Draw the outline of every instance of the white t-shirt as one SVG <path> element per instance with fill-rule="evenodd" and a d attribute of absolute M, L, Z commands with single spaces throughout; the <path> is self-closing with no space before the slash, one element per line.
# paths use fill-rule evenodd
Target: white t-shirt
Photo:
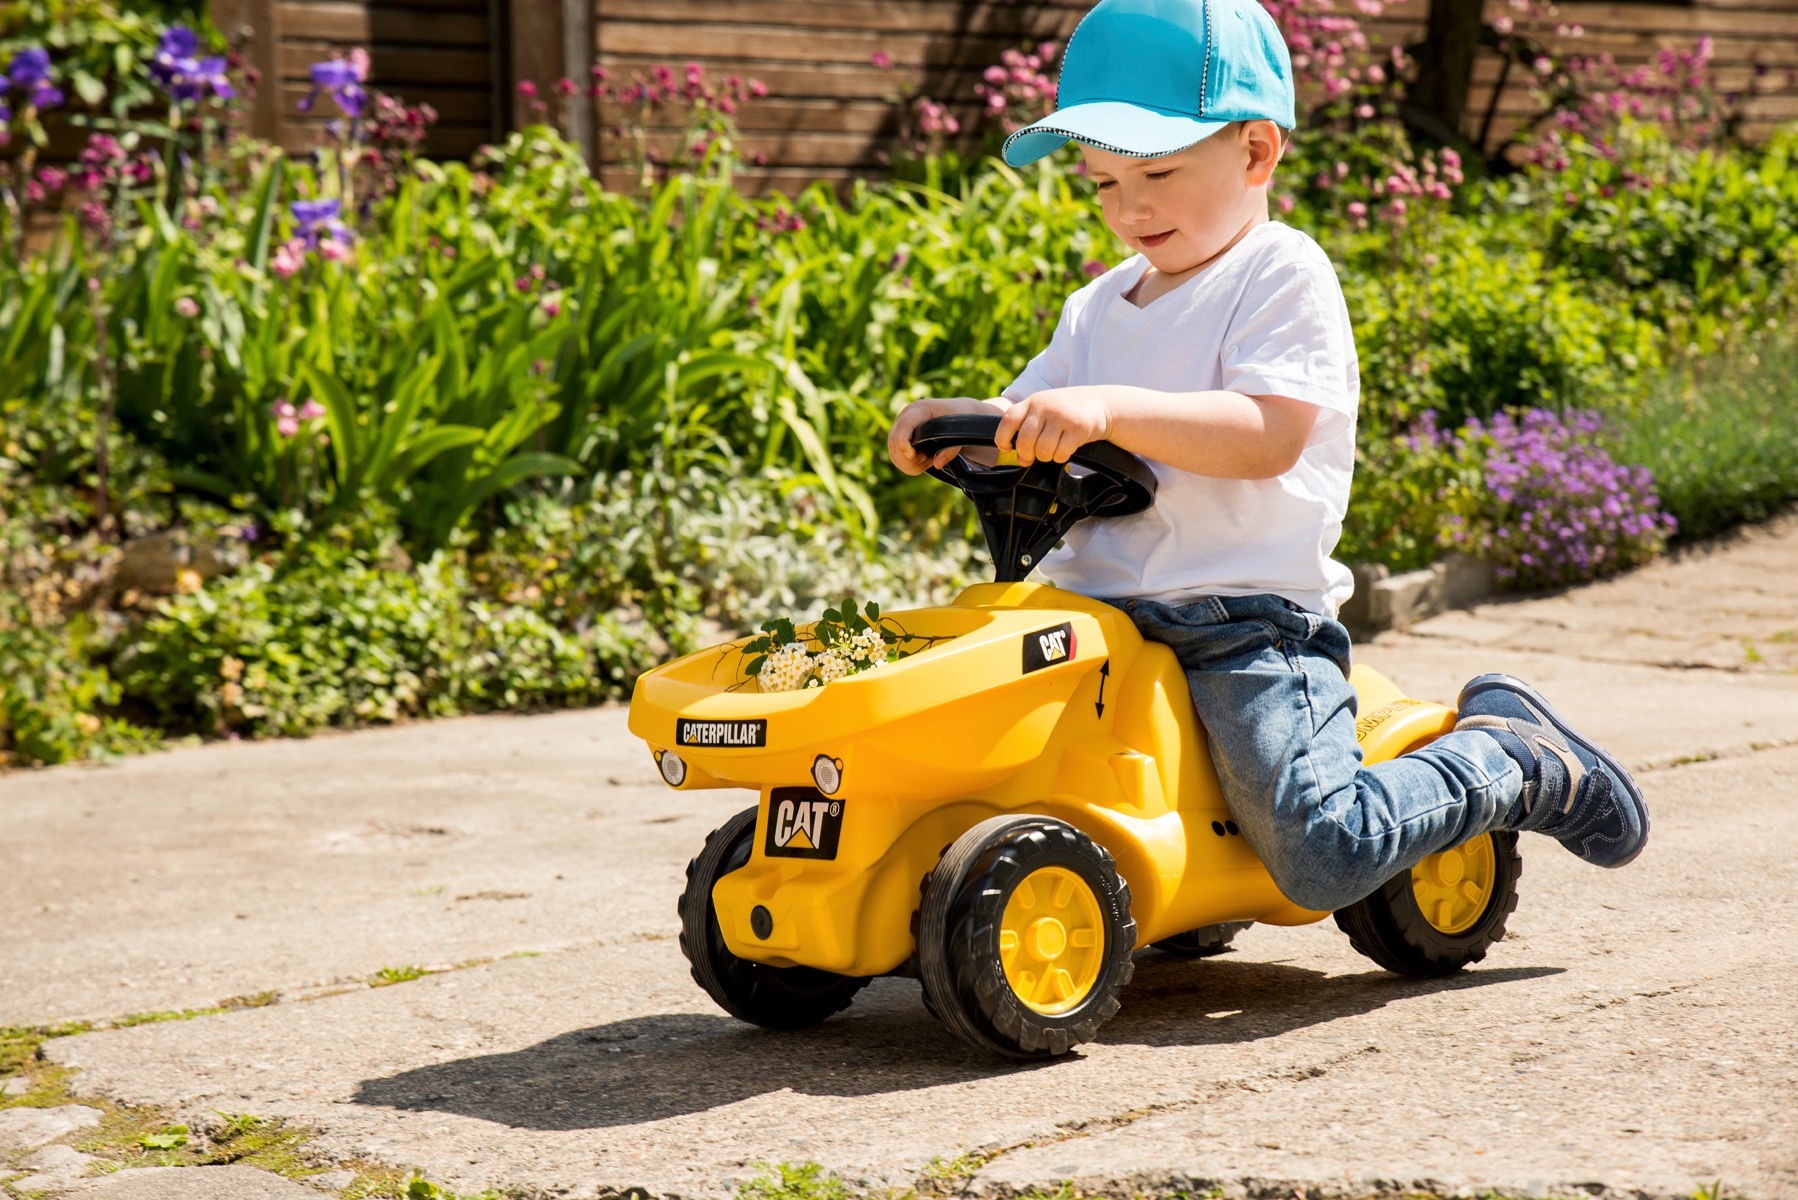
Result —
<path fill-rule="evenodd" d="M 1153 506 L 1138 515 L 1081 522 L 1043 563 L 1042 572 L 1061 586 L 1094 597 L 1183 601 L 1206 595 L 1274 594 L 1329 617 L 1353 591 L 1352 573 L 1329 558 L 1341 531 L 1349 495 L 1359 390 L 1357 357 L 1347 309 L 1332 263 L 1310 236 L 1272 220 L 1254 229 L 1217 261 L 1141 309 L 1124 298 L 1149 266 L 1140 255 L 1128 259 L 1068 298 L 1051 342 L 1003 393 L 1014 401 L 1048 388 L 1085 385 L 1131 385 L 1167 392 L 1221 390 L 1296 398 L 1321 410 L 1296 466 L 1276 479 L 1238 480 L 1200 476 L 1150 460 L 1160 486 Z"/>

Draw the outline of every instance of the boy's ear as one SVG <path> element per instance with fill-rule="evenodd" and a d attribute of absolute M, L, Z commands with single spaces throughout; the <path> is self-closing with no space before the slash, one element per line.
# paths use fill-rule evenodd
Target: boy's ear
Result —
<path fill-rule="evenodd" d="M 1251 187 L 1262 187 L 1268 184 L 1284 151 L 1284 141 L 1279 126 L 1270 119 L 1245 122 L 1243 135 L 1248 153 L 1248 182 Z"/>

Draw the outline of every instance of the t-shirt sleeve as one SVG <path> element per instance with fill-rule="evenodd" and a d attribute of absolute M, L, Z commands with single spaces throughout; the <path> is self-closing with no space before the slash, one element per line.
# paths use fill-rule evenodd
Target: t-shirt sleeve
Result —
<path fill-rule="evenodd" d="M 1310 403 L 1322 409 L 1312 441 L 1335 433 L 1354 418 L 1359 389 L 1354 341 L 1340 285 L 1327 260 L 1287 262 L 1265 273 L 1247 289 L 1237 309 L 1223 346 L 1222 387 L 1248 395 L 1280 395 Z"/>
<path fill-rule="evenodd" d="M 1015 401 L 1022 401 L 1038 391 L 1068 386 L 1071 376 L 1075 327 L 1080 312 L 1084 306 L 1087 289 L 1082 289 L 1069 297 L 1065 303 L 1049 345 L 1031 359 L 1013 382 L 1002 391 L 1003 397 Z"/>

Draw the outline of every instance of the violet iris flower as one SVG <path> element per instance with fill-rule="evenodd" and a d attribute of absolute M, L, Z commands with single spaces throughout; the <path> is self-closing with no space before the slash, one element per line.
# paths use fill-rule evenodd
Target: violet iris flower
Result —
<path fill-rule="evenodd" d="M 29 90 L 30 104 L 39 109 L 47 109 L 61 104 L 65 98 L 64 93 L 50 82 L 51 61 L 47 51 L 40 47 L 26 47 L 15 54 L 6 76 L 0 76 L 0 90 L 6 90 L 7 85 Z M 11 119 L 10 109 L 4 119 Z"/>
<path fill-rule="evenodd" d="M 202 100 L 209 88 L 218 98 L 227 99 L 236 96 L 226 74 L 226 60 L 223 56 L 198 57 L 199 43 L 196 33 L 182 25 L 174 25 L 165 32 L 147 69 L 155 81 L 176 103 Z"/>
<path fill-rule="evenodd" d="M 299 200 L 291 203 L 290 210 L 299 227 L 298 232 L 309 249 L 317 249 L 322 238 L 328 238 L 346 243 L 353 237 L 352 231 L 339 219 L 341 208 L 339 200 L 332 198 L 315 200 Z"/>
<path fill-rule="evenodd" d="M 313 88 L 299 104 L 300 111 L 310 111 L 321 92 L 327 93 L 344 114 L 352 118 L 360 117 L 367 102 L 367 92 L 362 86 L 363 72 L 358 63 L 344 59 L 334 59 L 312 64 L 309 70 Z"/>

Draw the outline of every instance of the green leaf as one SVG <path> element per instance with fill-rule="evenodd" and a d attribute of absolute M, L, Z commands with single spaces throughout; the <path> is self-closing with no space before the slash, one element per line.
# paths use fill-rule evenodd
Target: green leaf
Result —
<path fill-rule="evenodd" d="M 106 88 L 100 80 L 86 70 L 77 69 L 70 74 L 70 80 L 74 89 L 84 102 L 90 106 L 99 105 L 106 95 Z"/>

